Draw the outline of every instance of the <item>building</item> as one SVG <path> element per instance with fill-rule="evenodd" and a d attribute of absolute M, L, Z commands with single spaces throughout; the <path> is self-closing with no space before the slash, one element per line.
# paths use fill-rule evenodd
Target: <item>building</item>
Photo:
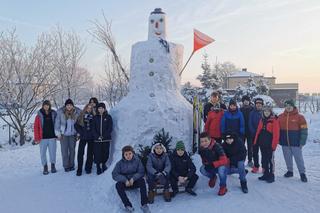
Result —
<path fill-rule="evenodd" d="M 251 77 L 255 82 L 259 82 L 261 80 L 265 81 L 269 87 L 270 91 L 270 95 L 274 100 L 279 107 L 283 106 L 284 101 L 288 99 L 291 99 L 296 100 L 298 95 L 298 83 L 276 83 L 276 77 L 266 77 L 263 75 L 255 74 L 257 73 L 248 72 L 246 68 L 240 71 L 232 73 L 231 75 L 225 78 L 224 84 L 224 88 L 230 93 L 234 93 L 237 87 L 237 86 L 242 85 L 244 86 L 248 81 Z"/>

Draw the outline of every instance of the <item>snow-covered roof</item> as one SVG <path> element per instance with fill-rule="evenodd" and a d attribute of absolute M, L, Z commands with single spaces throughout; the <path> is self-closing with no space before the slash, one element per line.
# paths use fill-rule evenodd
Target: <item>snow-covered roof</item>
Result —
<path fill-rule="evenodd" d="M 255 73 L 254 73 L 246 71 L 238 71 L 233 73 L 228 77 L 251 77 L 249 76 L 255 77 L 259 77 L 263 76 Z"/>

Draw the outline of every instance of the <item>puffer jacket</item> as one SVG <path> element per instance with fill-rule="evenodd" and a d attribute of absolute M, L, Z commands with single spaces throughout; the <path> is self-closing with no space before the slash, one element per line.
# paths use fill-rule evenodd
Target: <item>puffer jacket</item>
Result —
<path fill-rule="evenodd" d="M 124 157 L 119 161 L 117 163 L 115 167 L 112 172 L 112 176 L 115 181 L 124 183 L 132 178 L 135 181 L 143 177 L 144 175 L 144 167 L 141 161 L 135 154 L 132 159 L 129 161 L 124 158 Z"/>
<path fill-rule="evenodd" d="M 282 114 L 280 114 L 278 119 L 280 124 L 280 145 L 285 146 L 302 146 L 306 144 L 308 133 L 308 128 L 307 123 L 303 115 L 298 113 L 298 111 L 295 107 L 294 110 L 291 112 L 284 111 Z"/>
<path fill-rule="evenodd" d="M 157 173 L 165 172 L 167 176 L 170 173 L 171 169 L 171 163 L 168 155 L 164 146 L 161 144 L 164 150 L 164 151 L 161 155 L 157 155 L 154 150 L 157 145 L 159 145 L 160 144 L 156 144 L 152 146 L 151 152 L 148 156 L 147 165 L 146 164 L 147 173 L 154 175 Z"/>

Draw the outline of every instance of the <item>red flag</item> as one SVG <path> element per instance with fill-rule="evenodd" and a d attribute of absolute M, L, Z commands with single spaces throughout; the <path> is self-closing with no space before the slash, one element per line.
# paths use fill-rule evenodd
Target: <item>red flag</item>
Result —
<path fill-rule="evenodd" d="M 211 43 L 215 41 L 214 39 L 203 33 L 195 29 L 194 30 L 194 48 L 193 52 L 194 52 Z"/>

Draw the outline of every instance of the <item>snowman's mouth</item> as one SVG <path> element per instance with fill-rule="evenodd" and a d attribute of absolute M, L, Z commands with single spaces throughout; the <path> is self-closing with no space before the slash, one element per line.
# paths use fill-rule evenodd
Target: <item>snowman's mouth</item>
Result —
<path fill-rule="evenodd" d="M 160 35 L 162 34 L 159 32 L 155 32 L 155 34 L 159 36 Z"/>

